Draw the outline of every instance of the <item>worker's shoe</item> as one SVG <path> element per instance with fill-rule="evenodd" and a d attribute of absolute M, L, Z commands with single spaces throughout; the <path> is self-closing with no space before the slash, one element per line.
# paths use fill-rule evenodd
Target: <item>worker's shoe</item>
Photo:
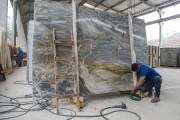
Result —
<path fill-rule="evenodd" d="M 155 96 L 151 101 L 151 103 L 156 103 L 160 101 L 160 98 Z"/>
<path fill-rule="evenodd" d="M 146 96 L 151 97 L 153 96 L 153 89 L 151 89 L 148 93 L 149 94 Z"/>

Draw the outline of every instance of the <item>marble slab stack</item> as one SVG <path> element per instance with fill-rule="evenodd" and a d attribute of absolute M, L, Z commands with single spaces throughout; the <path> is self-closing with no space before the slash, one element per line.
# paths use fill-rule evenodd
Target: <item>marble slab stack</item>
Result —
<path fill-rule="evenodd" d="M 131 71 L 130 68 L 131 64 L 130 49 L 130 44 L 128 34 L 128 20 L 127 16 L 111 13 L 101 11 L 97 11 L 89 8 L 77 6 L 77 19 L 78 43 L 80 79 L 80 93 L 84 95 L 97 94 L 117 92 L 123 91 L 130 90 L 133 84 Z M 57 31 L 57 40 L 71 40 L 70 33 L 72 29 L 72 12 L 71 5 L 61 2 L 51 2 L 36 0 L 35 5 L 34 28 L 33 53 L 33 90 L 34 96 L 41 98 L 52 97 L 55 95 L 55 91 L 53 83 L 54 80 L 53 51 L 52 31 L 54 27 Z M 137 58 L 137 62 L 147 64 L 148 62 L 147 45 L 145 29 L 145 25 L 144 21 L 136 18 L 133 19 L 134 35 L 135 51 Z M 72 79 L 64 79 L 59 85 L 59 95 L 71 94 L 73 88 Z M 71 71 L 71 63 L 65 62 L 63 63 L 59 63 L 58 68 L 58 74 L 65 74 Z M 66 57 L 70 57 L 72 52 L 70 48 L 66 47 L 58 47 L 57 54 L 58 52 L 58 56 Z"/>
<path fill-rule="evenodd" d="M 176 67 L 178 66 L 178 58 L 179 54 L 178 56 L 179 52 L 179 48 L 161 48 L 161 52 L 160 50 L 161 54 L 161 57 L 160 62 L 161 66 L 165 66 Z"/>
<path fill-rule="evenodd" d="M 28 24 L 28 30 L 27 43 L 28 43 L 27 46 L 28 46 L 27 53 L 27 80 L 29 83 L 33 81 L 32 74 L 32 66 L 33 52 L 33 39 L 34 25 L 34 21 L 32 20 L 30 20 Z"/>
<path fill-rule="evenodd" d="M 158 67 L 159 65 L 159 58 L 158 60 L 159 56 L 159 47 L 157 46 L 150 46 L 152 45 L 148 46 L 149 60 L 149 66 L 153 67 L 154 68 Z"/>

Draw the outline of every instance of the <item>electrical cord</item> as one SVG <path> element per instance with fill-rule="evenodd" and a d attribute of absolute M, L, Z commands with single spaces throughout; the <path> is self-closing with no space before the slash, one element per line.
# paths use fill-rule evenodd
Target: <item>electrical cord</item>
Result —
<path fill-rule="evenodd" d="M 117 112 L 125 112 L 133 114 L 138 117 L 139 120 L 142 120 L 140 116 L 140 115 L 137 114 L 137 113 L 127 110 L 121 109 L 123 110 L 117 110 L 109 112 L 108 114 L 111 114 Z M 108 119 L 107 119 L 103 113 L 103 111 L 108 110 L 106 109 L 118 108 L 116 107 L 109 107 L 102 109 L 100 112 L 101 116 L 106 120 L 110 120 Z"/>
<path fill-rule="evenodd" d="M 19 80 L 21 81 L 14 81 L 13 84 L 26 85 L 32 85 L 32 82 L 28 82 L 24 80 Z"/>
<path fill-rule="evenodd" d="M 0 94 L 0 96 L 4 97 L 5 98 L 9 99 L 9 102 L 2 102 L 0 101 L 0 108 L 3 107 L 12 107 L 11 109 L 3 111 L 0 111 L 0 115 L 10 113 L 16 112 L 19 113 L 23 113 L 15 116 L 4 118 L 0 118 L 0 120 L 4 120 L 9 119 L 16 118 L 24 115 L 31 111 L 39 111 L 46 110 L 52 114 L 64 117 L 68 117 L 69 118 L 65 120 L 70 120 L 77 117 L 82 118 L 82 117 L 86 118 L 90 118 L 101 117 L 105 119 L 106 120 L 110 120 L 105 117 L 106 116 L 113 113 L 120 112 L 127 112 L 135 115 L 140 119 L 138 120 L 142 120 L 140 116 L 136 113 L 128 110 L 123 110 L 128 108 L 126 106 L 123 102 L 121 105 L 111 106 L 113 107 L 108 107 L 104 108 L 101 110 L 99 115 L 77 115 L 76 112 L 70 109 L 66 108 L 59 108 L 62 109 L 70 111 L 71 115 L 59 114 L 56 113 L 52 111 L 52 110 L 56 108 L 56 106 L 52 104 L 52 100 L 50 98 L 49 100 L 45 99 L 33 101 L 19 102 L 23 99 L 29 99 L 34 97 L 30 94 L 31 95 L 26 95 L 23 97 L 19 97 L 13 98 Z M 104 111 L 108 109 L 112 109 L 113 108 L 122 108 L 119 110 L 115 110 L 107 113 L 103 113 Z M 22 81 L 14 81 L 14 84 L 27 85 L 32 85 L 28 83 L 22 83 Z M 21 106 L 25 106 L 27 105 L 33 105 L 28 108 L 24 108 Z M 34 108 L 35 106 L 39 106 L 35 108 Z"/>
<path fill-rule="evenodd" d="M 33 107 L 37 105 L 36 103 L 35 105 L 31 106 L 28 111 L 24 111 L 24 113 L 16 116 L 5 118 L 1 118 L 0 120 L 3 120 L 15 118 L 22 116 L 28 113 Z"/>
<path fill-rule="evenodd" d="M 0 111 L 0 114 L 2 114 L 10 112 L 19 108 L 19 105 L 12 105 L 14 104 L 10 105 L 4 104 L 6 105 L 0 105 L 0 108 L 5 107 L 13 107 L 13 108 L 8 110 Z"/>
<path fill-rule="evenodd" d="M 126 112 L 136 115 L 139 119 L 140 120 L 141 120 L 141 118 L 137 113 L 130 111 L 126 110 L 122 110 L 122 109 L 126 109 L 127 108 L 125 104 L 123 102 L 122 105 L 118 105 L 110 107 L 107 107 L 103 109 L 100 111 L 100 115 L 89 115 L 91 116 L 83 115 L 76 115 L 76 112 L 70 109 L 65 108 L 61 108 L 59 109 L 64 109 L 70 111 L 71 113 L 71 115 L 57 114 L 51 111 L 56 108 L 55 105 L 53 105 L 51 100 L 47 100 L 45 99 L 41 101 L 36 101 L 22 102 L 22 103 L 18 101 L 18 99 L 31 98 L 33 97 L 31 95 L 27 95 L 24 97 L 11 98 L 0 94 L 0 96 L 2 96 L 8 98 L 9 98 L 9 100 L 12 105 L 7 105 L 7 103 L 6 101 L 6 105 L 1 105 L 0 107 L 10 106 L 14 106 L 15 107 L 11 109 L 6 111 L 0 112 L 2 114 L 13 112 L 23 112 L 22 114 L 15 116 L 7 118 L 0 119 L 1 120 L 10 119 L 22 116 L 26 114 L 31 111 L 40 111 L 45 109 L 46 110 L 55 115 L 66 117 L 70 117 L 66 120 L 74 119 L 72 118 L 79 117 L 91 118 L 96 117 L 103 117 L 105 120 L 109 120 L 104 116 L 117 112 Z M 113 108 L 121 108 L 121 110 L 117 110 L 113 111 L 103 114 L 104 111 L 108 109 L 112 109 Z M 28 104 L 32 104 L 34 105 L 29 108 L 30 109 L 25 109 L 20 106 L 25 105 L 30 105 Z M 23 111 L 14 111 L 14 110 L 18 109 L 18 108 L 22 110 Z M 36 105 L 40 105 L 40 107 L 32 109 L 34 108 L 32 107 L 38 106 Z M 50 107 L 49 109 L 47 108 Z"/>

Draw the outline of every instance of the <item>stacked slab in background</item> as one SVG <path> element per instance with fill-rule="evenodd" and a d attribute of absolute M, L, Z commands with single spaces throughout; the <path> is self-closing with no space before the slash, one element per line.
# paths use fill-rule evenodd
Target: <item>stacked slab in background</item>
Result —
<path fill-rule="evenodd" d="M 157 46 L 148 46 L 149 60 L 149 66 L 153 67 L 154 68 L 158 67 L 159 65 L 159 58 L 158 60 L 159 56 L 159 47 Z"/>
<path fill-rule="evenodd" d="M 80 85 L 80 90 L 81 94 L 87 95 L 92 94 L 98 94 L 116 92 L 130 90 L 133 84 L 131 71 L 130 66 L 131 68 L 130 44 L 128 34 L 128 20 L 127 16 L 116 14 L 100 11 L 96 11 L 89 8 L 83 7 L 78 6 L 77 11 L 77 19 L 78 43 L 80 78 L 81 78 Z M 71 5 L 66 3 L 58 2 L 48 2 L 44 1 L 36 0 L 35 5 L 34 28 L 33 53 L 33 79 L 34 95 L 37 97 L 50 97 L 55 95 L 54 85 L 50 84 L 54 82 L 53 43 L 52 39 L 53 28 L 56 28 L 57 32 L 57 40 L 71 40 L 70 33 L 72 29 L 72 12 Z M 145 25 L 144 21 L 136 18 L 133 19 L 135 51 L 137 58 L 137 62 L 147 64 L 148 62 L 147 45 L 145 29 Z M 73 88 L 71 85 L 72 80 L 68 79 L 63 79 L 59 85 L 59 93 L 62 95 L 70 93 Z M 71 67 L 71 63 L 66 62 L 58 64 L 58 74 L 62 74 L 70 72 Z M 71 56 L 71 49 L 67 47 L 60 47 L 60 45 L 57 49 L 58 56 L 65 57 Z"/>
<path fill-rule="evenodd" d="M 161 66 L 164 66 L 177 67 L 179 63 L 178 56 L 179 58 L 179 48 L 161 48 L 161 58 L 160 62 Z"/>

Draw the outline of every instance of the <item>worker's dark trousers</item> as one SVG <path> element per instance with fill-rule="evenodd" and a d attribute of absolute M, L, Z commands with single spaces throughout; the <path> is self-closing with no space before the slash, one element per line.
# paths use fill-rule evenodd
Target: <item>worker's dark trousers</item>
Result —
<path fill-rule="evenodd" d="M 162 78 L 158 76 L 156 76 L 153 78 L 148 80 L 147 79 L 143 85 L 142 84 L 141 91 L 142 93 L 149 92 L 151 91 L 153 87 L 155 87 L 155 91 L 154 95 L 159 98 L 160 96 L 161 86 L 162 82 Z"/>

